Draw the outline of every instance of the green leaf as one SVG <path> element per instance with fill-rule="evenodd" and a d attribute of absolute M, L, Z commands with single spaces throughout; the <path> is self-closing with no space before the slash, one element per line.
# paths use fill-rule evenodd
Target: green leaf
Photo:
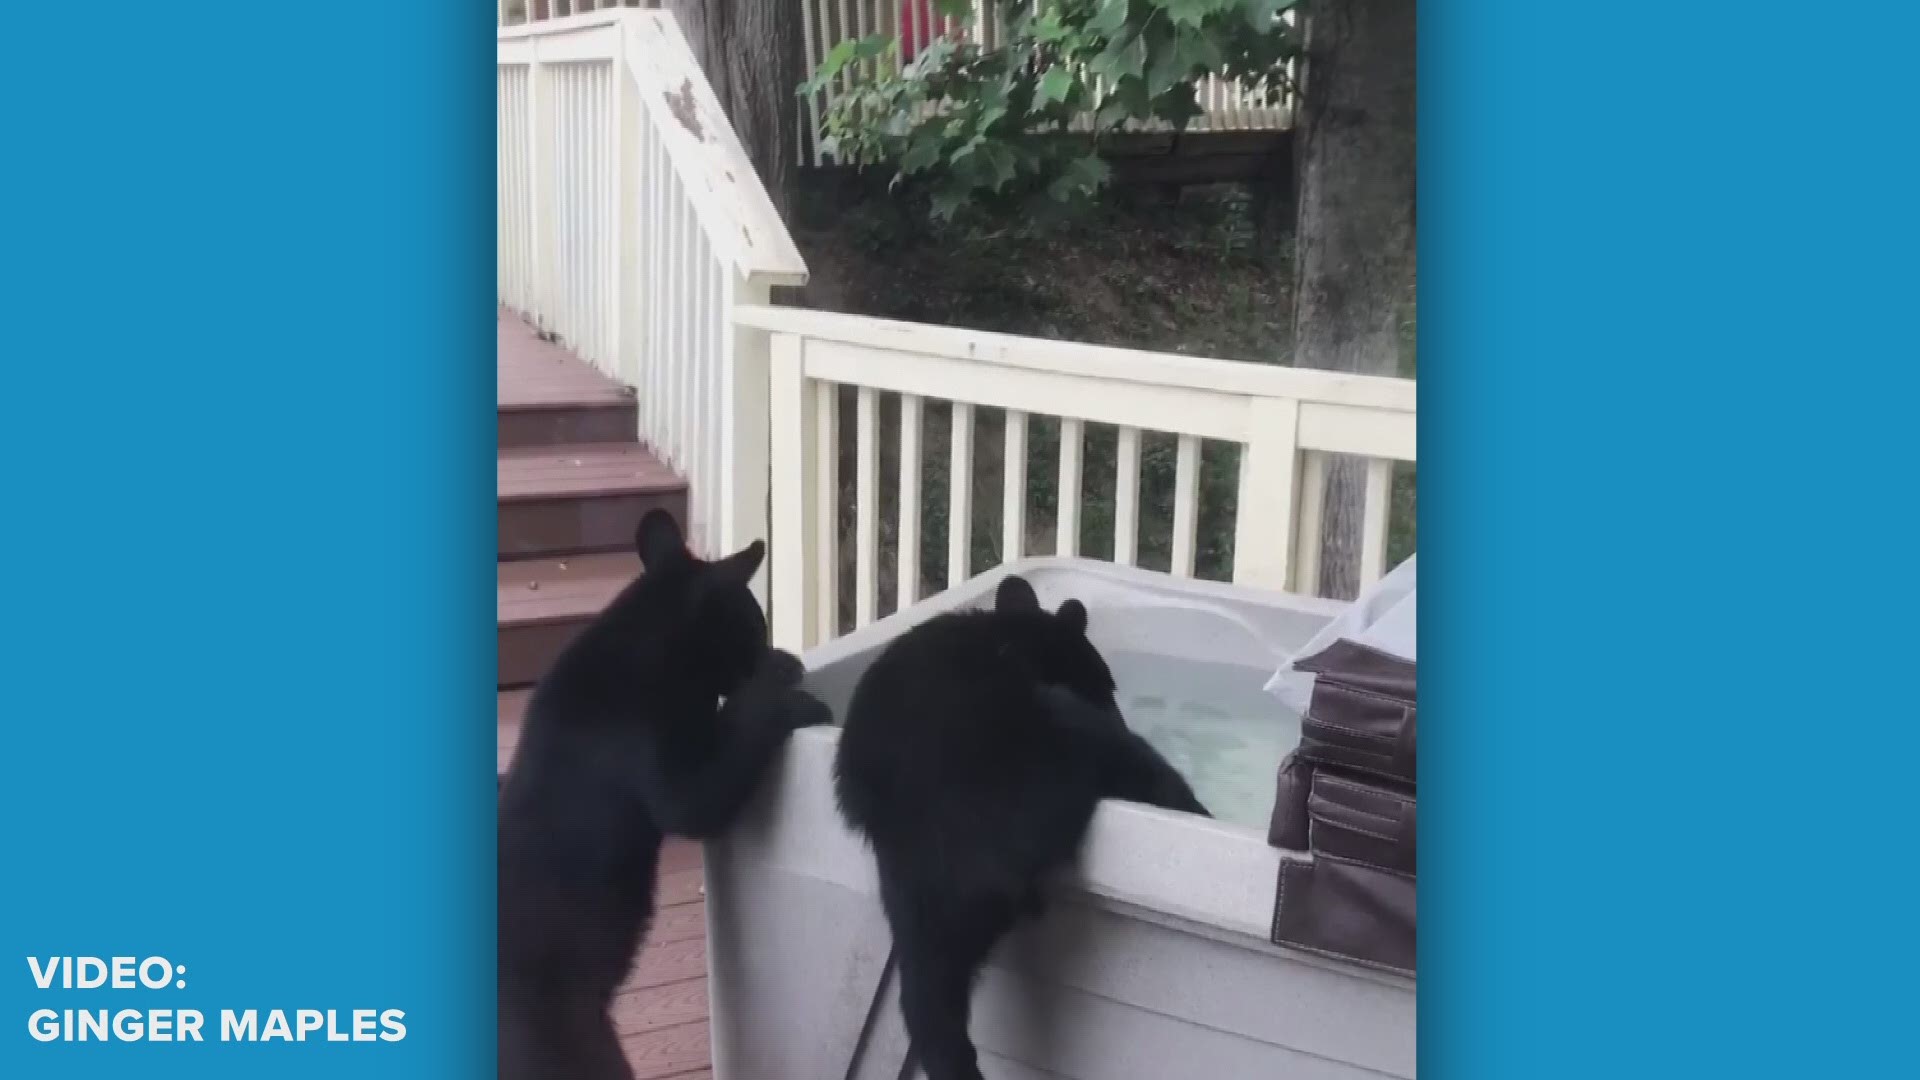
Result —
<path fill-rule="evenodd" d="M 1198 27 L 1216 6 L 1213 0 L 1163 0 L 1161 6 L 1175 26 Z"/>
<path fill-rule="evenodd" d="M 1122 79 L 1142 76 L 1147 63 L 1147 49 L 1145 39 L 1135 33 L 1125 37 L 1113 39 L 1101 53 L 1089 62 L 1089 70 L 1094 74 L 1116 82 Z"/>
<path fill-rule="evenodd" d="M 845 39 L 836 44 L 828 53 L 822 62 L 821 69 L 822 73 L 836 73 L 852 60 L 859 45 L 859 39 Z"/>
<path fill-rule="evenodd" d="M 1069 163 L 1066 169 L 1066 175 L 1089 188 L 1096 187 L 1105 182 L 1110 174 L 1109 168 L 1104 160 L 1096 154 L 1090 154 L 1076 159 Z"/>
<path fill-rule="evenodd" d="M 1063 40 L 1073 34 L 1073 29 L 1061 23 L 1057 12 L 1049 10 L 1031 25 L 1031 35 L 1034 40 L 1049 44 Z"/>
<path fill-rule="evenodd" d="M 1101 4 L 1094 16 L 1087 24 L 1088 30 L 1103 36 L 1113 35 L 1122 29 L 1127 23 L 1129 0 L 1101 0 Z"/>
<path fill-rule="evenodd" d="M 1146 92 L 1146 84 L 1143 77 L 1135 76 L 1117 81 L 1114 85 L 1111 96 L 1115 100 L 1124 103 L 1132 115 L 1142 117 L 1150 115 L 1151 109 L 1151 98 Z"/>
<path fill-rule="evenodd" d="M 932 214 L 937 221 L 950 221 L 960 209 L 964 207 L 969 200 L 969 196 L 963 192 L 936 192 L 931 196 Z"/>
<path fill-rule="evenodd" d="M 913 61 L 906 68 L 907 73 L 916 78 L 924 78 L 944 69 L 955 53 L 955 45 L 950 41 L 943 38 L 930 43 L 917 53 Z"/>
<path fill-rule="evenodd" d="M 1064 65 L 1055 65 L 1047 70 L 1040 80 L 1034 101 L 1036 108 L 1042 108 L 1050 102 L 1065 102 L 1072 91 L 1075 81 L 1072 73 Z"/>
<path fill-rule="evenodd" d="M 924 137 L 912 140 L 906 152 L 901 158 L 899 166 L 901 172 L 910 174 L 929 168 L 939 160 L 943 145 L 936 139 Z"/>
<path fill-rule="evenodd" d="M 1226 62 L 1219 45 L 1213 36 L 1201 31 L 1182 30 L 1176 39 L 1175 51 L 1181 62 L 1189 72 L 1217 72 L 1225 66 Z"/>
<path fill-rule="evenodd" d="M 1048 195 L 1056 201 L 1065 202 L 1091 194 L 1108 178 L 1109 171 L 1104 161 L 1094 153 L 1068 161 L 1059 174 L 1048 186 Z"/>
<path fill-rule="evenodd" d="M 982 143 L 979 156 L 986 164 L 991 185 L 996 192 L 1003 190 L 1006 184 L 1013 179 L 1016 173 L 1016 162 L 1013 152 L 1005 143 L 994 141 Z"/>
<path fill-rule="evenodd" d="M 1096 125 L 1103 129 L 1115 128 L 1134 117 L 1134 112 L 1128 103 L 1117 95 L 1110 95 L 1096 113 Z"/>
<path fill-rule="evenodd" d="M 1177 50 L 1164 52 L 1154 58 L 1146 76 L 1147 93 L 1150 98 L 1158 98 L 1184 79 L 1189 69 L 1183 62 Z"/>

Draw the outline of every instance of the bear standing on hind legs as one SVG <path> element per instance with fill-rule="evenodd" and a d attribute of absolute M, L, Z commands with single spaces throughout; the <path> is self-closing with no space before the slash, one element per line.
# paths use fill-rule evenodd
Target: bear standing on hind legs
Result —
<path fill-rule="evenodd" d="M 882 903 L 891 929 L 911 1052 L 930 1080 L 982 1080 L 968 1029 L 972 984 L 991 950 L 1022 915 L 1039 913 L 1047 880 L 1074 858 L 1100 798 L 1118 798 L 1206 815 L 1185 779 L 1123 722 L 1110 669 L 1086 636 L 1087 611 L 1071 599 L 1055 613 L 1045 612 L 1027 581 L 1010 575 L 998 586 L 994 610 L 944 614 L 908 631 L 889 646 L 862 677 L 849 706 L 836 759 L 836 790 L 842 816 L 869 841 L 877 862 Z"/>
<path fill-rule="evenodd" d="M 500 795 L 498 838 L 498 970 L 499 1076 L 504 1080 L 627 1080 L 631 1077 L 607 1010 L 652 920 L 657 856 L 666 835 L 706 839 L 723 833 L 750 798 L 792 729 L 832 721 L 829 711 L 798 688 L 805 671 L 795 657 L 769 647 L 766 620 L 748 586 L 765 553 L 760 541 L 721 561 L 705 562 L 690 554 L 672 517 L 656 509 L 640 523 L 635 544 L 645 570 L 566 648 L 532 694 L 519 748 Z"/>

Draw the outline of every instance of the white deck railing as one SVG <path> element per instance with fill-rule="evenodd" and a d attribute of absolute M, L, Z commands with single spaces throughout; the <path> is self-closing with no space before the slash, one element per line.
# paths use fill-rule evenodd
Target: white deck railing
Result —
<path fill-rule="evenodd" d="M 1233 513 L 1233 581 L 1312 594 L 1318 577 L 1320 515 L 1327 454 L 1352 454 L 1368 459 L 1361 577 L 1373 581 L 1385 571 L 1392 463 L 1416 461 L 1415 391 L 1411 380 L 1359 376 L 1151 353 L 785 308 L 741 307 L 735 320 L 765 342 L 741 353 L 766 374 L 771 439 L 764 459 L 746 442 L 732 475 L 753 478 L 771 471 L 771 608 L 775 641 L 789 648 L 808 647 L 847 629 L 838 617 L 841 529 L 841 387 L 854 387 L 853 628 L 878 618 L 882 483 L 897 486 L 896 597 L 919 597 L 922 527 L 929 508 L 922 501 L 923 422 L 929 403 L 950 407 L 947 498 L 948 584 L 988 569 L 972 559 L 974 408 L 1006 409 L 1001 553 L 1020 557 L 1027 545 L 1029 423 L 1038 416 L 1060 419 L 1055 552 L 1136 563 L 1143 519 L 1140 485 L 1143 431 L 1177 436 L 1170 569 L 1176 575 L 1194 575 L 1202 439 L 1241 446 Z M 1088 423 L 1117 425 L 1113 548 L 1112 552 L 1079 552 L 1084 432 Z M 897 475 L 881 478 L 881 395 L 898 395 Z"/>
<path fill-rule="evenodd" d="M 637 389 L 642 439 L 690 483 L 691 533 L 697 546 L 716 549 L 745 526 L 729 520 L 723 464 L 733 456 L 730 440 L 765 423 L 764 416 L 736 417 L 733 308 L 741 303 L 766 303 L 771 286 L 804 283 L 806 267 L 671 17 L 664 12 L 611 9 L 498 29 L 498 284 L 500 299 L 561 340 L 603 373 Z"/>
<path fill-rule="evenodd" d="M 928 415 L 947 419 L 947 585 L 985 570 L 973 549 L 974 409 L 1002 410 L 1001 558 L 1026 554 L 1028 527 L 1039 507 L 1028 482 L 1029 434 L 1037 420 L 1059 431 L 1054 551 L 1079 555 L 1086 425 L 1114 425 L 1113 550 L 1083 553 L 1134 565 L 1144 530 L 1170 536 L 1170 572 L 1196 573 L 1204 440 L 1240 448 L 1227 505 L 1235 582 L 1314 593 L 1327 454 L 1368 458 L 1361 577 L 1370 582 L 1385 570 L 1393 462 L 1415 461 L 1415 398 L 1413 382 L 1210 360 L 767 306 L 771 285 L 803 283 L 806 267 L 669 14 L 615 9 L 499 29 L 499 295 L 611 377 L 637 389 L 641 437 L 689 480 L 694 544 L 711 553 L 767 538 L 772 552 L 761 584 L 779 643 L 798 649 L 838 634 L 842 545 L 850 544 L 852 627 L 880 615 L 883 483 L 897 511 L 889 520 L 895 600 L 922 597 L 920 543 L 933 512 L 921 492 Z M 1164 515 L 1142 498 L 1142 448 L 1155 433 L 1174 437 L 1173 496 Z M 840 483 L 842 390 L 852 400 L 851 485 Z M 882 399 L 897 425 L 881 437 Z"/>

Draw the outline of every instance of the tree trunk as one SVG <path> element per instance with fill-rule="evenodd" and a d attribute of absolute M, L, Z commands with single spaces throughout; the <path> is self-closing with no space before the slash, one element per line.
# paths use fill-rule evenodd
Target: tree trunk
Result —
<path fill-rule="evenodd" d="M 1416 125 L 1415 121 L 1416 5 L 1414 0 L 1307 0 L 1306 83 L 1295 135 L 1297 171 L 1295 357 L 1297 365 L 1358 373 L 1392 375 L 1401 373 L 1401 324 L 1413 314 L 1416 274 Z M 1348 599 L 1357 594 L 1365 470 L 1360 460 L 1340 457 L 1329 464 L 1319 588 L 1325 596 Z"/>
<path fill-rule="evenodd" d="M 802 81 L 800 5 L 794 0 L 667 0 L 761 180 L 784 219 L 796 176 L 799 135 L 797 88 Z"/>

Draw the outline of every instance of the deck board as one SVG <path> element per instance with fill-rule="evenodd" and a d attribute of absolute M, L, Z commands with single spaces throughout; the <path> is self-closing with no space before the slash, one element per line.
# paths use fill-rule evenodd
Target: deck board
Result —
<path fill-rule="evenodd" d="M 651 944 L 645 947 L 632 975 L 623 986 L 623 990 L 656 987 L 707 976 L 705 937 L 696 937 L 678 942 Z"/>
<path fill-rule="evenodd" d="M 638 1033 L 622 1038 L 622 1046 L 635 1073 L 635 1080 L 690 1080 L 694 1077 L 711 1076 L 710 1031 L 708 1021 L 702 1020 L 654 1031 Z"/>
<path fill-rule="evenodd" d="M 617 552 L 550 559 L 512 560 L 498 563 L 497 623 L 523 625 L 583 620 L 594 616 L 639 575 L 642 566 L 633 552 Z"/>
<path fill-rule="evenodd" d="M 497 406 L 504 410 L 548 408 L 567 406 L 626 405 L 632 402 L 631 392 L 586 364 L 563 346 L 539 339 L 537 332 L 514 313 L 502 309 L 498 313 Z"/>
<path fill-rule="evenodd" d="M 664 846 L 659 863 L 660 880 L 655 895 L 659 911 L 632 973 L 615 999 L 611 1014 L 637 1080 L 711 1080 L 704 914 L 700 845 L 675 839 Z"/>
<path fill-rule="evenodd" d="M 500 448 L 497 459 L 497 497 L 501 501 L 540 500 L 624 493 L 658 493 L 683 491 L 687 484 L 639 443 L 598 443 L 563 446 L 541 446 Z"/>

